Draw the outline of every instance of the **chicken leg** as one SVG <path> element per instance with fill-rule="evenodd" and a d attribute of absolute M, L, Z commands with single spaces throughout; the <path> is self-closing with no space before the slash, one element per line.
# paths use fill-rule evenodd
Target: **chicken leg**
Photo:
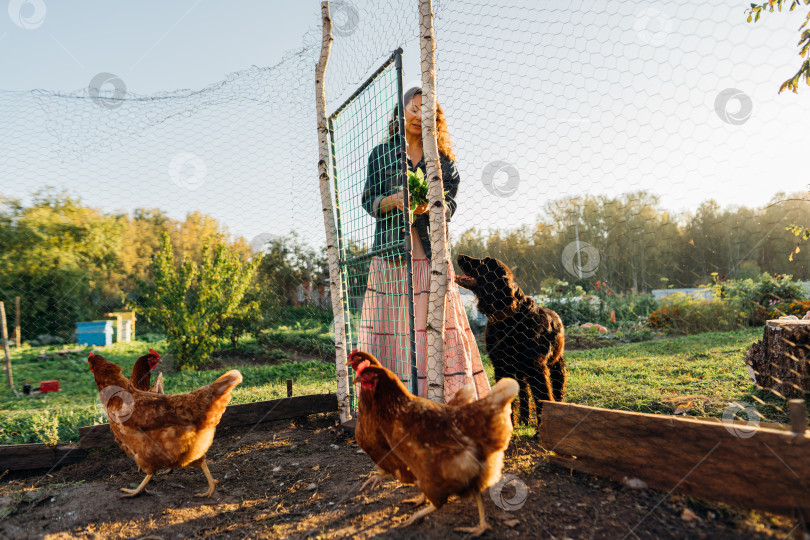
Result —
<path fill-rule="evenodd" d="M 414 497 L 407 499 L 401 501 L 402 504 L 411 504 L 416 506 L 420 506 L 426 502 L 426 498 L 424 494 L 420 492 L 420 494 Z"/>
<path fill-rule="evenodd" d="M 146 486 L 153 476 L 153 474 L 147 474 L 146 476 L 139 486 L 135 489 L 120 488 L 121 492 L 122 491 L 126 493 L 120 497 L 125 498 L 133 497 L 144 491 Z"/>
<path fill-rule="evenodd" d="M 205 475 L 208 482 L 208 490 L 204 492 L 194 494 L 195 497 L 210 497 L 214 493 L 215 489 L 216 480 L 214 480 L 207 465 L 207 462 L 203 459 L 201 464 L 201 468 Z"/>
<path fill-rule="evenodd" d="M 385 478 L 391 478 L 391 475 L 384 473 L 378 469 L 374 472 L 372 476 L 363 483 L 359 491 L 364 491 L 370 485 L 370 491 L 374 490 L 382 483 Z"/>
<path fill-rule="evenodd" d="M 428 506 L 417 512 L 413 515 L 406 521 L 399 525 L 399 528 L 407 527 L 418 521 L 427 515 L 437 510 L 437 507 L 431 503 Z"/>
<path fill-rule="evenodd" d="M 481 535 L 486 531 L 491 529 L 491 527 L 487 522 L 485 516 L 485 510 L 482 495 L 478 491 L 475 495 L 479 513 L 479 525 L 476 527 L 462 527 L 454 529 L 457 532 L 464 532 L 471 533 L 471 537 L 477 537 Z"/>

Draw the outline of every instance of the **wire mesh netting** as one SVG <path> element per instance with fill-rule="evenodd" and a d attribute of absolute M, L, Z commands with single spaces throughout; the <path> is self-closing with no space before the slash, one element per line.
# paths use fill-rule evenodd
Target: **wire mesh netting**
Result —
<path fill-rule="evenodd" d="M 721 416 L 745 410 L 784 422 L 786 397 L 805 395 L 810 383 L 807 360 L 764 360 L 771 372 L 752 360 L 758 390 L 752 386 L 743 357 L 767 320 L 810 312 L 808 252 L 786 228 L 810 224 L 810 207 L 805 199 L 806 93 L 775 93 L 795 57 L 794 41 L 802 13 L 769 14 L 754 24 L 745 23 L 744 5 L 696 2 L 659 6 L 617 1 L 560 7 L 528 1 L 470 2 L 444 0 L 435 3 L 439 101 L 459 183 L 448 231 L 461 306 L 455 319 L 477 339 L 469 368 L 475 375 L 478 350 L 489 383 L 511 372 L 525 383 L 521 404 L 551 395 L 582 403 L 635 410 Z M 101 73 L 81 91 L 0 91 L 0 193 L 0 292 L 11 318 L 14 297 L 21 297 L 22 341 L 40 347 L 70 348 L 77 338 L 76 324 L 148 307 L 154 255 L 163 249 L 161 235 L 167 231 L 177 261 L 185 257 L 202 265 L 204 243 L 223 243 L 246 264 L 258 252 L 265 253 L 243 305 L 260 306 L 261 322 L 234 316 L 224 325 L 220 340 L 242 339 L 239 328 L 256 328 L 263 354 L 305 354 L 312 358 L 332 358 L 329 294 L 318 188 L 313 69 L 321 47 L 318 12 L 313 6 L 312 29 L 278 65 L 242 70 L 202 89 L 137 95 L 117 76 Z M 403 48 L 403 89 L 420 85 L 417 3 L 394 1 L 332 2 L 335 44 L 326 77 L 327 111 L 334 111 L 399 47 Z M 333 121 L 343 261 L 373 254 L 377 221 L 362 205 L 371 153 L 384 141 L 398 95 L 392 66 Z M 484 338 L 485 324 L 502 323 L 529 300 L 556 313 L 565 329 L 567 372 L 550 336 L 512 328 L 508 337 Z M 352 345 L 359 345 L 372 257 L 347 264 L 346 292 Z M 483 308 L 481 295 L 494 294 L 507 273 L 472 283 L 456 259 L 459 254 L 500 260 L 513 276 L 511 308 L 503 298 Z M 554 368 L 548 377 L 537 363 L 497 365 L 498 347 L 546 344 Z M 334 365 L 322 362 L 296 368 L 318 382 L 305 392 L 334 391 Z M 625 346 L 611 364 L 576 350 L 605 345 Z M 138 314 L 134 336 L 164 337 L 165 330 Z M 663 352 L 649 339 L 712 331 L 711 337 L 688 337 Z M 391 345 L 405 381 L 409 336 Z M 400 300 L 393 309 L 378 310 L 407 320 Z M 406 277 L 396 273 L 380 281 L 398 287 Z M 470 348 L 470 342 L 460 339 L 449 349 Z M 27 378 L 21 363 L 17 380 Z M 236 399 L 254 399 L 248 390 Z M 443 376 L 459 371 L 446 365 Z"/>
<path fill-rule="evenodd" d="M 763 420 L 787 419 L 785 399 L 775 388 L 776 380 L 763 373 L 752 387 L 742 358 L 766 319 L 807 313 L 807 254 L 785 228 L 808 220 L 803 183 L 788 178 L 800 171 L 799 126 L 790 116 L 807 114 L 798 97 L 775 92 L 788 74 L 766 59 L 765 50 L 793 59 L 792 33 L 779 34 L 780 51 L 773 41 L 787 19 L 767 21 L 767 29 L 746 24 L 743 7 L 709 6 L 697 2 L 676 6 L 643 6 L 626 1 L 563 8 L 527 2 L 460 3 L 447 1 L 434 3 L 438 70 L 438 100 L 446 114 L 448 134 L 461 182 L 456 199 L 458 209 L 448 227 L 456 273 L 458 254 L 501 260 L 514 279 L 506 289 L 520 287 L 521 305 L 556 312 L 565 328 L 568 363 L 553 344 L 555 332 L 542 335 L 514 324 L 510 335 L 484 339 L 484 328 L 517 312 L 507 306 L 485 314 L 478 291 L 460 290 L 491 381 L 508 374 L 522 380 L 521 417 L 529 415 L 524 405 L 556 394 L 578 402 L 611 407 Z M 397 46 L 404 46 L 406 88 L 419 82 L 417 25 L 396 25 L 399 20 L 416 20 L 416 6 L 395 2 L 384 5 L 344 2 L 334 16 L 343 33 L 336 36 L 329 76 L 362 78 L 354 59 L 362 55 L 381 56 Z M 628 357 L 612 369 L 581 359 L 576 349 L 646 340 L 656 335 L 741 330 L 750 337 L 722 341 L 737 351 L 728 365 L 712 353 L 697 363 L 687 345 L 672 357 L 648 348 L 641 366 Z M 781 365 L 797 396 L 807 392 L 807 363 L 780 360 L 767 365 Z M 797 139 L 784 145 L 767 145 L 777 160 L 754 159 L 750 146 L 784 129 Z M 481 279 L 485 294 L 494 294 L 502 277 Z M 736 372 L 732 385 L 717 381 L 717 369 Z M 779 176 L 779 187 L 761 179 Z"/>
<path fill-rule="evenodd" d="M 402 90 L 401 71 L 401 51 L 397 51 L 353 97 L 331 116 L 329 121 L 334 167 L 334 194 L 341 254 L 341 268 L 346 290 L 345 304 L 349 349 L 359 348 L 371 352 L 387 367 L 396 373 L 407 386 L 416 392 L 414 373 L 415 368 L 412 277 L 410 252 L 405 242 L 406 216 L 402 208 L 389 202 L 391 197 L 401 193 L 406 201 L 404 142 L 397 127 L 402 117 L 397 113 Z"/>

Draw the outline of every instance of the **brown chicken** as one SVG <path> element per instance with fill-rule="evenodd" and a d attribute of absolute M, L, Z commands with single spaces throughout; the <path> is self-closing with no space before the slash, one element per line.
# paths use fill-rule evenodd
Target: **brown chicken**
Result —
<path fill-rule="evenodd" d="M 190 466 L 202 469 L 208 482 L 208 490 L 195 495 L 208 497 L 214 493 L 215 482 L 207 466 L 205 455 L 213 440 L 215 430 L 230 399 L 232 389 L 243 380 L 238 370 L 230 370 L 209 385 L 185 394 L 167 395 L 139 391 L 121 373 L 121 367 L 106 361 L 102 356 L 90 352 L 88 361 L 109 419 L 110 427 L 118 443 L 147 475 L 136 489 L 120 488 L 126 493 L 121 497 L 131 497 L 141 493 L 154 474 L 164 466 L 172 469 Z"/>
<path fill-rule="evenodd" d="M 360 491 L 365 490 L 369 485 L 372 491 L 381 483 L 384 478 L 392 476 L 404 484 L 415 484 L 415 478 L 406 465 L 391 449 L 380 428 L 374 415 L 372 404 L 373 400 L 372 391 L 360 388 L 358 403 L 358 417 L 355 432 L 355 438 L 359 446 L 372 460 L 376 464 L 378 469 L 377 473 L 373 475 L 361 486 Z M 368 361 L 371 366 L 382 367 L 379 361 L 371 353 L 355 350 L 349 355 L 348 362 L 356 372 L 361 362 Z M 447 405 L 456 406 L 472 402 L 476 396 L 474 384 L 467 384 L 456 393 Z M 422 504 L 424 500 L 423 495 L 412 499 L 405 499 L 404 503 Z"/>
<path fill-rule="evenodd" d="M 371 360 L 363 360 L 355 370 L 363 392 L 368 392 L 372 415 L 393 453 L 408 469 L 415 479 L 418 487 L 430 504 L 412 516 L 403 526 L 409 525 L 441 507 L 453 495 L 475 497 L 479 512 L 479 523 L 477 527 L 457 529 L 477 536 L 491 528 L 486 521 L 481 492 L 496 483 L 501 475 L 504 454 L 512 434 L 511 405 L 519 390 L 519 384 L 512 378 L 502 378 L 485 398 L 460 406 L 443 405 L 412 395 L 392 372 L 381 366 L 371 364 Z"/>
<path fill-rule="evenodd" d="M 135 388 L 142 391 L 146 391 L 163 394 L 163 380 L 162 373 L 159 374 L 154 384 L 150 386 L 151 380 L 151 371 L 155 369 L 157 365 L 161 360 L 160 356 L 155 350 L 150 348 L 147 354 L 138 358 L 133 366 L 130 381 Z"/>

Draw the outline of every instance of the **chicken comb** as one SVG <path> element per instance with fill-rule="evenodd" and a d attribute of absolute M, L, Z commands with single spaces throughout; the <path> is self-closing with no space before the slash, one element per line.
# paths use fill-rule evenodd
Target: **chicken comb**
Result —
<path fill-rule="evenodd" d="M 367 368 L 370 367 L 370 361 L 368 360 L 363 360 L 358 366 L 355 370 L 358 377 L 361 376 L 362 372 Z"/>
<path fill-rule="evenodd" d="M 149 352 L 149 354 L 154 356 L 158 358 L 156 359 L 160 359 L 160 355 L 152 348 L 150 348 L 148 352 Z"/>
<path fill-rule="evenodd" d="M 88 356 L 88 359 L 93 358 L 95 355 L 96 354 L 92 351 L 91 351 Z"/>

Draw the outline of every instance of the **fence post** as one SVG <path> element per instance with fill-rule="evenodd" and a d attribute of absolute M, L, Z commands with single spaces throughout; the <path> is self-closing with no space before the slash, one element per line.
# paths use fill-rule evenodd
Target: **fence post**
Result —
<path fill-rule="evenodd" d="M 330 163 L 329 138 L 326 113 L 326 98 L 324 78 L 330 54 L 332 41 L 332 24 L 328 0 L 321 3 L 322 25 L 322 47 L 315 75 L 317 122 L 319 149 L 318 170 L 330 276 L 330 290 L 334 320 L 335 338 L 337 389 L 338 410 L 341 423 L 348 421 L 350 417 L 348 394 L 348 377 L 344 314 L 342 302 L 342 279 L 340 274 L 337 235 L 329 183 L 328 163 Z"/>
<path fill-rule="evenodd" d="M 791 422 L 791 427 L 794 434 L 802 436 L 804 435 L 807 428 L 807 407 L 804 399 L 792 399 L 788 401 L 790 418 Z"/>
<path fill-rule="evenodd" d="M 15 345 L 18 350 L 21 346 L 21 324 L 20 301 L 20 297 L 16 295 L 15 300 Z"/>
<path fill-rule="evenodd" d="M 4 302 L 0 301 L 0 337 L 2 337 L 6 366 L 7 377 L 9 386 L 12 392 L 18 397 L 18 394 L 14 387 L 10 354 L 8 342 L 8 335 L 6 317 Z"/>
<path fill-rule="evenodd" d="M 427 370 L 427 397 L 433 401 L 444 402 L 444 341 L 445 303 L 448 286 L 448 267 L 449 257 L 447 252 L 446 231 L 446 211 L 441 166 L 437 140 L 436 123 L 435 60 L 435 42 L 433 30 L 433 19 L 432 0 L 420 0 L 420 29 L 422 92 L 422 138 L 428 188 L 431 253 L 431 269 L 428 314 L 426 327 L 427 349 L 426 362 Z"/>

